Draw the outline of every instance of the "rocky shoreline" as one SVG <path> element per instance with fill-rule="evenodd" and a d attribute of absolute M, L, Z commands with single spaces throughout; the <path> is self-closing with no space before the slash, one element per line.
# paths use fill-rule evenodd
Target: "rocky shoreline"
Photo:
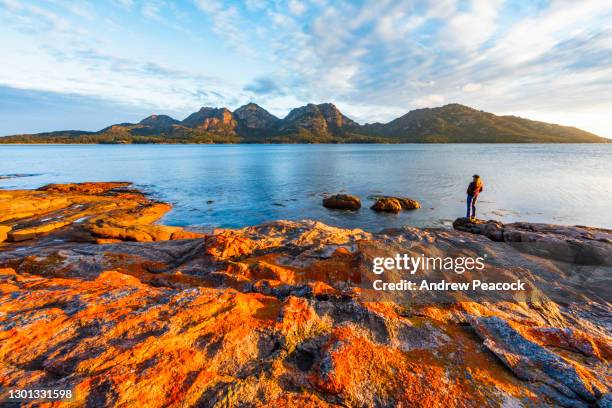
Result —
<path fill-rule="evenodd" d="M 528 406 L 609 407 L 612 322 L 610 291 L 612 276 L 612 231 L 605 229 L 458 219 L 452 229 L 394 228 L 375 233 L 337 228 L 314 221 L 280 221 L 234 230 L 216 230 L 208 234 L 155 224 L 171 206 L 151 199 L 124 183 L 86 183 L 47 186 L 37 190 L 0 190 L 0 385 L 4 388 L 49 387 L 74 389 L 76 396 L 71 406 L 349 406 L 353 407 L 438 406 Z M 516 298 L 457 296 L 443 302 L 418 294 L 404 302 L 373 297 L 362 285 L 371 274 L 372 258 L 400 253 L 428 256 L 487 256 L 487 274 L 462 274 L 461 279 L 521 276 L 534 290 Z"/>

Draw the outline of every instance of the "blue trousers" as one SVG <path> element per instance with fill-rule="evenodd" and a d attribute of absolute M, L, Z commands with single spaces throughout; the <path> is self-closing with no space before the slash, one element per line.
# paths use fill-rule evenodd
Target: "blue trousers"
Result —
<path fill-rule="evenodd" d="M 467 198 L 467 203 L 466 201 L 467 207 L 466 218 L 475 217 L 476 213 L 476 209 L 475 205 L 477 200 L 477 196 L 468 195 Z"/>

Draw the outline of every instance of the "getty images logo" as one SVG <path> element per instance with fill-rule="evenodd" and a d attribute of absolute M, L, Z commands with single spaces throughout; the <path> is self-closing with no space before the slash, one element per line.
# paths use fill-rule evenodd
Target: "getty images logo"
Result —
<path fill-rule="evenodd" d="M 485 262 L 486 254 L 479 257 L 432 257 L 422 254 L 419 256 L 411 256 L 407 254 L 397 254 L 393 257 L 377 257 L 373 259 L 373 265 L 372 269 L 373 273 L 379 275 L 389 270 L 393 270 L 404 271 L 414 275 L 418 271 L 452 271 L 458 274 L 462 274 L 467 271 L 473 271 L 471 270 L 482 271 L 485 267 Z"/>

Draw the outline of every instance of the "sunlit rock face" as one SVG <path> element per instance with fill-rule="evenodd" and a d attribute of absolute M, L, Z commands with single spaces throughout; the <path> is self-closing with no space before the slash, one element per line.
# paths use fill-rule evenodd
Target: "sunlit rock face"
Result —
<path fill-rule="evenodd" d="M 396 228 L 376 233 L 336 228 L 314 221 L 280 221 L 234 230 L 217 230 L 205 235 L 153 223 L 171 207 L 148 198 L 125 183 L 88 183 L 50 186 L 38 190 L 0 191 L 0 225 L 9 229 L 6 241 L 0 244 L 0 385 L 7 388 L 46 387 L 75 389 L 75 406 L 334 406 L 369 407 L 425 406 L 604 406 L 610 399 L 610 304 L 600 296 L 610 276 L 611 232 L 595 228 L 543 225 L 458 222 L 457 227 L 467 230 Z M 405 302 L 374 296 L 364 284 L 371 275 L 373 258 L 401 253 L 428 256 L 470 256 L 487 253 L 486 271 L 461 278 L 494 279 L 515 274 L 535 289 L 516 298 L 459 295 L 443 302 L 419 293 Z M 571 262 L 556 253 L 562 240 L 569 241 L 574 255 Z M 387 280 L 401 277 L 396 271 L 388 271 Z M 523 247 L 522 243 L 551 245 Z M 450 272 L 445 279 L 459 279 Z"/>
<path fill-rule="evenodd" d="M 6 240 L 14 242 L 26 241 L 42 238 L 35 244 L 39 246 L 55 240 L 68 241 L 84 241 L 106 243 L 110 240 L 123 241 L 153 241 L 190 238 L 203 235 L 185 231 L 181 228 L 152 224 L 171 209 L 170 205 L 147 198 L 140 192 L 128 188 L 129 182 L 105 183 L 52 184 L 36 190 L 5 190 L 0 193 L 0 221 Z"/>
<path fill-rule="evenodd" d="M 231 111 L 225 108 L 217 108 L 203 107 L 198 111 L 190 115 L 180 123 L 182 125 L 191 128 L 198 128 L 212 132 L 228 134 L 236 134 L 237 123 Z"/>

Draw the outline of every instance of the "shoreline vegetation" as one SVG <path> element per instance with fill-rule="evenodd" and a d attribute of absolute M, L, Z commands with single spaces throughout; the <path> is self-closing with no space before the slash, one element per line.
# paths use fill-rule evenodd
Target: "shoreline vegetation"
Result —
<path fill-rule="evenodd" d="M 458 104 L 451 104 L 436 108 L 417 109 L 387 123 L 360 124 L 345 116 L 332 103 L 311 104 L 294 109 L 284 118 L 278 118 L 256 104 L 250 103 L 232 111 L 225 108 L 204 107 L 180 121 L 165 115 L 152 115 L 137 123 L 123 123 L 111 125 L 96 132 L 72 130 L 6 136 L 0 137 L 0 144 L 240 144 L 383 143 L 387 144 L 408 143 L 610 143 L 610 140 L 576 128 L 535 121 L 514 116 L 499 116 Z"/>
<path fill-rule="evenodd" d="M 0 384 L 3 389 L 52 388 L 73 390 L 75 406 L 244 406 L 393 406 L 429 404 L 433 406 L 609 406 L 611 387 L 606 381 L 612 356 L 609 291 L 612 262 L 612 230 L 591 227 L 456 219 L 452 229 L 400 227 L 374 233 L 333 227 L 314 220 L 272 222 L 238 229 L 218 229 L 203 234 L 156 223 L 172 206 L 152 199 L 123 181 L 47 185 L 36 190 L 0 190 Z M 524 282 L 528 290 L 488 293 L 419 291 L 372 292 L 368 286 L 373 278 L 398 283 L 404 276 L 394 269 L 373 275 L 373 259 L 395 257 L 401 253 L 424 257 L 484 257 L 484 269 L 471 269 L 462 273 L 426 271 L 416 277 L 432 282 Z M 340 196 L 331 205 L 350 201 Z"/>

